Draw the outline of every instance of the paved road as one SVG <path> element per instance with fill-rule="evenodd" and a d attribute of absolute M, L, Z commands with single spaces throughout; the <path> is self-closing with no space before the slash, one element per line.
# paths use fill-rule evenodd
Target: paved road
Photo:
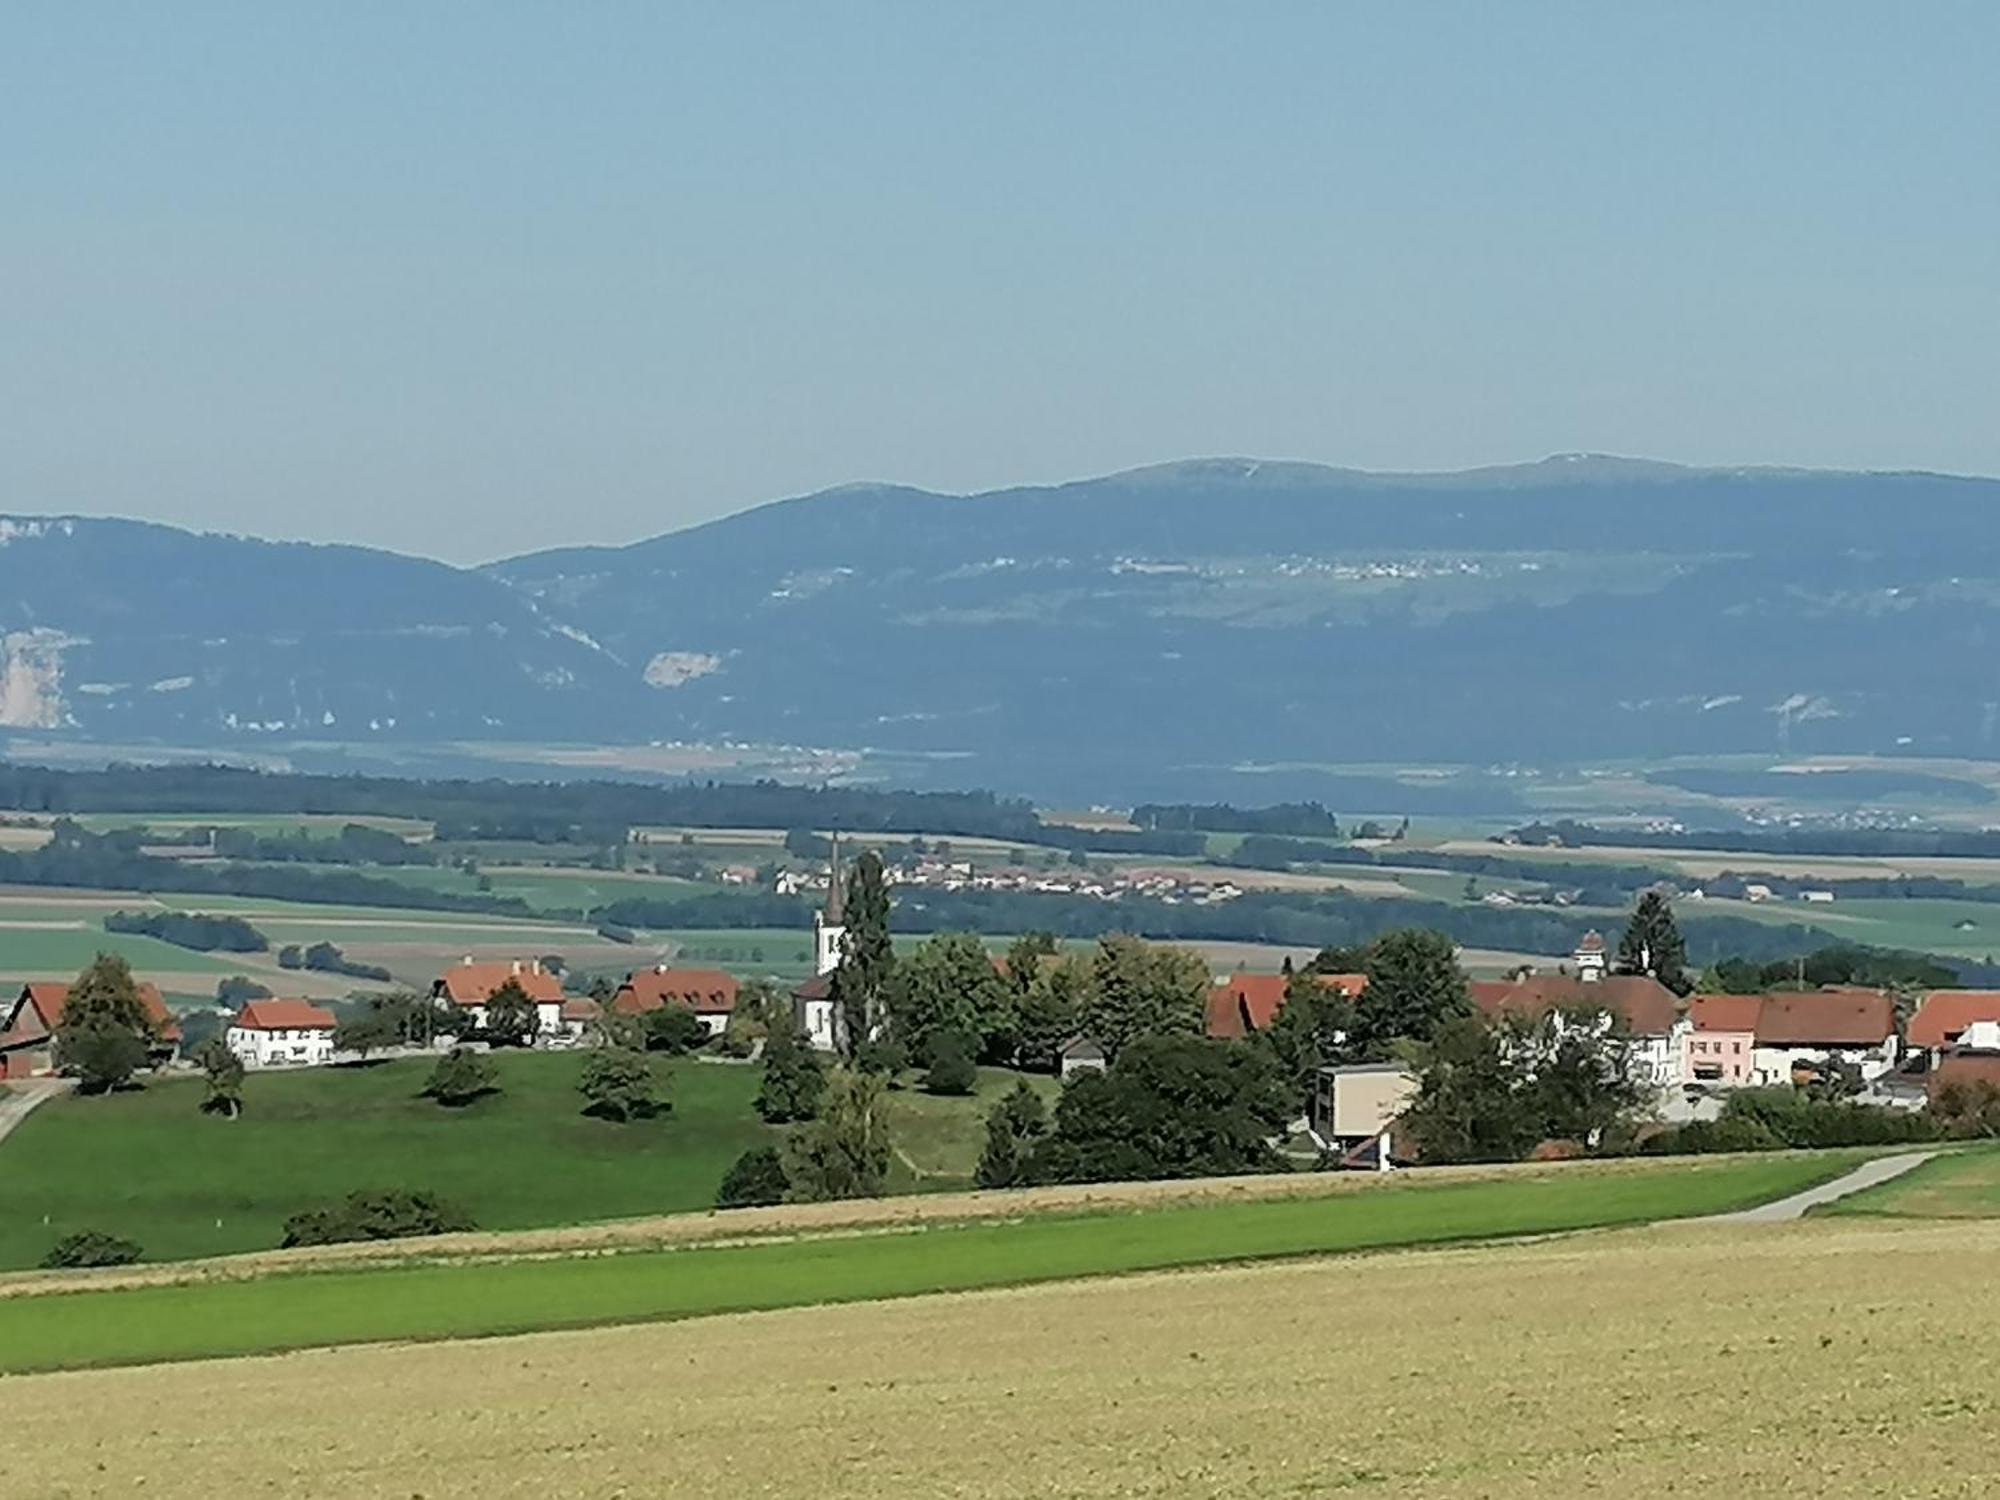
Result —
<path fill-rule="evenodd" d="M 0 1142 L 4 1140 L 28 1113 L 46 1100 L 69 1090 L 73 1085 L 73 1080 L 58 1078 L 36 1078 L 11 1081 L 7 1084 L 8 1093 L 0 1097 Z"/>
<path fill-rule="evenodd" d="M 1756 1223 L 1790 1222 L 1802 1218 L 1809 1209 L 1841 1199 L 1889 1181 L 1906 1173 L 1938 1154 L 1934 1151 L 1920 1151 L 1870 1160 L 1846 1175 L 1782 1199 L 1743 1211 L 1714 1217 L 1710 1222 Z"/>

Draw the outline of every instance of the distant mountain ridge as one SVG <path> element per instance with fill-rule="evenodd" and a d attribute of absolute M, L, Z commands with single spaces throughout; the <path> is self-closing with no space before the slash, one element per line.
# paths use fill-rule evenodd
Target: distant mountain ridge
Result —
<path fill-rule="evenodd" d="M 2000 726 L 2000 481 L 1929 474 L 1710 469 L 1583 454 L 1457 474 L 1385 475 L 1286 461 L 1201 458 L 1064 484 L 952 497 L 895 485 L 846 485 L 624 546 L 558 548 L 467 570 L 356 548 L 299 547 L 85 519 L 0 521 L 0 722 L 88 738 L 255 741 L 277 735 L 622 742 L 668 739 L 869 748 L 933 761 L 961 779 L 1013 790 L 1051 782 L 1136 796 L 1234 789 L 1284 766 L 1290 796 L 1315 764 L 1419 761 L 1552 763 L 1592 758 L 1776 750 L 1993 755 Z"/>

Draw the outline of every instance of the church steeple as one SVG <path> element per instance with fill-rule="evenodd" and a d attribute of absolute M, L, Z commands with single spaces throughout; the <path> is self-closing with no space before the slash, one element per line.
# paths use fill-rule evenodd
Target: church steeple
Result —
<path fill-rule="evenodd" d="M 814 956 L 815 974 L 820 977 L 830 974 L 840 965 L 845 935 L 844 906 L 844 882 L 837 832 L 833 837 L 830 864 L 829 891 L 822 910 L 814 915 Z"/>
<path fill-rule="evenodd" d="M 835 831 L 831 840 L 830 877 L 829 891 L 824 910 L 825 921 L 828 925 L 839 926 L 844 925 L 844 884 L 838 835 Z"/>

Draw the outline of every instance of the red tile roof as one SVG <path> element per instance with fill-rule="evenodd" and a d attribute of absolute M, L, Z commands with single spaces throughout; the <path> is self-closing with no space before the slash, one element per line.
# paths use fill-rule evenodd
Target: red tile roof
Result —
<path fill-rule="evenodd" d="M 639 1014 L 658 1009 L 669 1003 L 684 1005 L 699 1014 L 728 1014 L 734 1010 L 739 995 L 739 982 L 734 976 L 716 969 L 657 968 L 633 972 L 620 987 L 614 1000 L 614 1008 L 625 1014 Z"/>
<path fill-rule="evenodd" d="M 297 1029 L 316 1030 L 332 1030 L 337 1022 L 333 1013 L 304 999 L 270 998 L 247 1002 L 231 1023 L 234 1027 L 257 1030 Z"/>
<path fill-rule="evenodd" d="M 498 961 L 462 963 L 446 970 L 437 981 L 434 992 L 463 1006 L 483 1005 L 492 994 L 510 979 L 515 980 L 530 999 L 538 1003 L 559 1003 L 564 997 L 559 976 L 542 969 L 535 960 L 502 960 Z"/>
<path fill-rule="evenodd" d="M 1475 1007 L 1491 1020 L 1508 1013 L 1535 1019 L 1554 1009 L 1598 1008 L 1617 1016 L 1633 1036 L 1666 1036 L 1681 1016 L 1681 1003 L 1674 993 L 1647 975 L 1611 975 L 1591 982 L 1569 974 L 1530 975 L 1517 981 L 1474 981 L 1468 986 Z"/>
<path fill-rule="evenodd" d="M 1925 998 L 1908 1025 L 1908 1040 L 1913 1047 L 1936 1048 L 1948 1045 L 1974 1021 L 2000 1021 L 2000 991 L 1931 991 Z"/>
<path fill-rule="evenodd" d="M 1695 994 L 1688 999 L 1688 1013 L 1695 1031 L 1755 1034 L 1764 1001 L 1764 996 L 1753 994 Z"/>
<path fill-rule="evenodd" d="M 1268 1026 L 1284 1002 L 1288 978 L 1281 974 L 1253 974 L 1241 973 L 1210 989 L 1206 1009 L 1206 1032 L 1211 1038 L 1238 1038 Z"/>
<path fill-rule="evenodd" d="M 1206 1034 L 1214 1038 L 1236 1038 L 1267 1027 L 1283 1005 L 1290 979 L 1285 974 L 1255 974 L 1238 972 L 1208 992 L 1206 1015 Z M 1354 999 L 1367 987 L 1366 974 L 1316 974 L 1309 976 L 1325 988 Z"/>
<path fill-rule="evenodd" d="M 69 982 L 42 981 L 26 983 L 20 994 L 15 1010 L 32 1010 L 38 1018 L 43 1032 L 52 1032 L 60 1021 L 70 988 Z M 179 1040 L 180 1029 L 156 985 L 148 981 L 139 981 L 135 987 L 140 1001 L 149 1019 L 164 1040 Z M 17 1025 L 17 1033 L 25 1035 L 29 1028 Z"/>
<path fill-rule="evenodd" d="M 595 1000 L 588 997 L 576 997 L 565 1001 L 560 1012 L 562 1020 L 566 1022 L 576 1022 L 589 1023 L 600 1019 L 603 1013 L 603 1007 Z"/>
<path fill-rule="evenodd" d="M 1774 993 L 1764 997 L 1756 1033 L 1758 1045 L 1785 1047 L 1877 1047 L 1895 1033 L 1893 999 L 1889 994 L 1862 990 L 1830 990 L 1813 992 Z"/>

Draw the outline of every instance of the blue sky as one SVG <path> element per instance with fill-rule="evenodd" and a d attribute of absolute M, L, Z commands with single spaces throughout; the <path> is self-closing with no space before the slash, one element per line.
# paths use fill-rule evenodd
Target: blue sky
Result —
<path fill-rule="evenodd" d="M 0 511 L 113 513 L 271 535 L 362 541 L 466 561 L 562 542 L 631 540 L 779 496 L 870 477 L 959 490 L 1059 479 L 1192 454 L 1237 453 L 1386 468 L 1451 468 L 1584 448 L 1682 460 L 2000 472 L 1999 5 L 1781 4 L 887 4 L 132 4 L 43 1 L 0 13 Z"/>

